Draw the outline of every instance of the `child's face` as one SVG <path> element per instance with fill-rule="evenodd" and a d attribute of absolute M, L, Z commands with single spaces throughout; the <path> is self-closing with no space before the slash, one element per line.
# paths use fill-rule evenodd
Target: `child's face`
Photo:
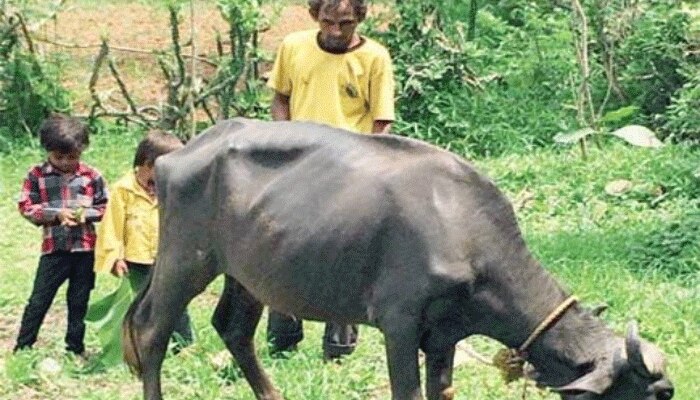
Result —
<path fill-rule="evenodd" d="M 136 173 L 136 177 L 139 184 L 141 186 L 147 191 L 150 196 L 155 196 L 155 184 L 154 165 L 143 165 L 138 167 Z"/>
<path fill-rule="evenodd" d="M 48 152 L 48 160 L 50 164 L 58 170 L 64 173 L 73 173 L 77 170 L 82 152 L 81 150 L 75 150 L 68 152 L 64 152 L 55 150 Z"/>

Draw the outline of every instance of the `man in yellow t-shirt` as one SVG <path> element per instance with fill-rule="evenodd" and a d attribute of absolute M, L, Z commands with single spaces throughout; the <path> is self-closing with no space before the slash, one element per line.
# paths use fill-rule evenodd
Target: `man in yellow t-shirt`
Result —
<path fill-rule="evenodd" d="M 320 29 L 293 33 L 285 37 L 277 53 L 276 59 L 267 84 L 275 91 L 271 111 L 274 120 L 293 120 L 318 122 L 360 133 L 387 133 L 394 118 L 394 81 L 391 61 L 388 51 L 380 44 L 355 32 L 356 28 L 366 15 L 366 7 L 363 0 L 309 0 L 311 16 L 319 23 Z"/>
<path fill-rule="evenodd" d="M 357 133 L 388 133 L 394 118 L 394 82 L 391 59 L 387 50 L 380 44 L 368 38 L 360 36 L 356 31 L 358 25 L 366 16 L 367 8 L 363 0 L 309 0 L 310 15 L 319 25 L 319 29 L 294 33 L 286 36 L 279 49 L 267 85 L 275 91 L 271 107 L 271 113 L 274 120 L 309 121 L 323 123 Z M 297 343 L 303 339 L 302 321 L 293 317 L 271 311 L 267 331 L 272 353 L 295 349 Z M 357 327 L 327 322 L 323 342 L 324 360 L 335 359 L 354 351 L 357 339 Z"/>

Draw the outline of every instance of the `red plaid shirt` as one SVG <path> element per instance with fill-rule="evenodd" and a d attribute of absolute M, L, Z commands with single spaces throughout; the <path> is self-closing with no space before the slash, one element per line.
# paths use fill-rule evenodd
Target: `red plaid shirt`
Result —
<path fill-rule="evenodd" d="M 46 254 L 61 250 L 75 252 L 94 250 L 96 238 L 94 223 L 101 220 L 107 203 L 108 195 L 105 181 L 97 170 L 81 162 L 74 174 L 65 174 L 57 170 L 48 162 L 31 167 L 23 184 L 18 204 L 19 211 L 24 217 L 37 226 L 43 226 L 42 254 Z M 85 223 L 72 227 L 61 225 L 57 217 L 59 211 L 64 208 L 75 209 L 83 207 Z"/>

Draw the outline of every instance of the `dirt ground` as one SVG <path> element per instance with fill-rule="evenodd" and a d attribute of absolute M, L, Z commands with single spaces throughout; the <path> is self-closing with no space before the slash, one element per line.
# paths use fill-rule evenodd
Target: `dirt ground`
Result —
<path fill-rule="evenodd" d="M 106 38 L 111 46 L 115 47 L 111 54 L 133 97 L 141 104 L 158 104 L 165 99 L 164 78 L 151 51 L 170 48 L 171 41 L 168 11 L 162 7 L 151 7 L 141 4 L 121 4 L 96 7 L 67 7 L 57 15 L 56 22 L 47 24 L 36 34 L 48 40 L 37 42 L 49 53 L 60 54 L 65 66 L 61 73 L 63 84 L 71 92 L 75 108 L 79 111 L 85 111 L 90 103 L 88 84 L 91 75 L 94 60 L 98 53 L 101 38 Z M 261 36 L 260 45 L 271 57 L 284 36 L 293 31 L 314 28 L 316 25 L 309 15 L 306 6 L 292 5 L 280 10 L 266 10 L 270 18 L 271 25 Z M 216 35 L 227 36 L 228 25 L 214 4 L 201 4 L 194 10 L 195 40 L 198 56 L 216 53 Z M 103 65 L 97 87 L 99 91 L 108 94 L 107 98 L 113 98 L 112 104 L 123 104 L 114 80 Z M 189 9 L 185 8 L 180 14 L 180 32 L 181 42 L 187 42 L 190 36 L 191 26 Z M 201 64 L 198 70 L 206 72 L 208 66 Z M 119 50 L 115 48 L 135 49 L 139 52 Z M 191 50 L 187 46 L 182 53 L 189 55 Z M 268 66 L 263 64 L 263 72 Z"/>

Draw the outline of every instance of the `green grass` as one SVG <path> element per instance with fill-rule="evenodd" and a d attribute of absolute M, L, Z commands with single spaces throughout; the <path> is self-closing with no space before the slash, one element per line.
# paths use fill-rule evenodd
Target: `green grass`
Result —
<path fill-rule="evenodd" d="M 476 161 L 477 166 L 490 174 L 509 197 L 514 198 L 525 189 L 532 193 L 532 200 L 517 212 L 527 241 L 542 263 L 587 304 L 609 303 L 610 309 L 603 317 L 617 332 L 623 332 L 629 319 L 639 320 L 642 336 L 659 344 L 669 357 L 670 372 L 677 388 L 676 400 L 694 400 L 700 391 L 700 297 L 697 274 L 677 277 L 631 267 L 629 248 L 645 239 L 650 230 L 683 218 L 687 210 L 698 207 L 698 179 L 692 175 L 700 159 L 697 149 L 669 146 L 655 151 L 635 149 L 618 143 L 607 143 L 603 150 L 593 150 L 588 161 L 582 161 L 575 149 L 541 150 L 531 154 Z M 17 214 L 15 202 L 20 183 L 30 164 L 42 161 L 44 154 L 35 144 L 0 156 L 0 218 L 4 223 L 0 235 L 0 335 L 0 398 L 140 399 L 140 383 L 122 366 L 105 371 L 90 371 L 63 355 L 63 337 L 65 330 L 65 287 L 60 291 L 45 323 L 35 350 L 10 355 L 21 313 L 30 290 L 37 260 L 40 232 Z M 300 350 L 288 359 L 270 359 L 264 343 L 264 320 L 256 338 L 262 362 L 287 399 L 353 399 L 388 398 L 387 379 L 382 336 L 373 328 L 362 328 L 358 351 L 341 365 L 325 364 L 321 361 L 322 324 L 306 323 L 306 340 L 301 343 Z M 195 344 L 176 357 L 167 357 L 163 372 L 163 388 L 169 399 L 255 398 L 236 367 L 229 364 L 230 357 L 208 321 L 223 283 L 218 279 L 190 307 L 197 338 Z M 128 171 L 140 133 L 111 130 L 94 136 L 84 160 L 100 169 L 110 182 Z M 496 370 L 475 362 L 458 368 L 454 376 L 458 399 L 521 399 L 522 382 L 504 387 Z M 605 194 L 604 187 L 611 179 L 629 178 L 639 189 L 619 198 Z M 114 289 L 117 281 L 109 276 L 100 276 L 92 298 L 97 299 Z M 481 337 L 469 340 L 480 353 L 490 356 L 499 346 Z M 661 184 L 669 194 L 656 205 L 645 189 Z M 62 370 L 53 373 L 39 367 L 48 357 L 57 361 Z M 530 386 L 527 399 L 556 399 L 556 395 L 539 392 Z M 94 330 L 88 330 L 87 345 L 93 352 L 99 347 Z"/>

